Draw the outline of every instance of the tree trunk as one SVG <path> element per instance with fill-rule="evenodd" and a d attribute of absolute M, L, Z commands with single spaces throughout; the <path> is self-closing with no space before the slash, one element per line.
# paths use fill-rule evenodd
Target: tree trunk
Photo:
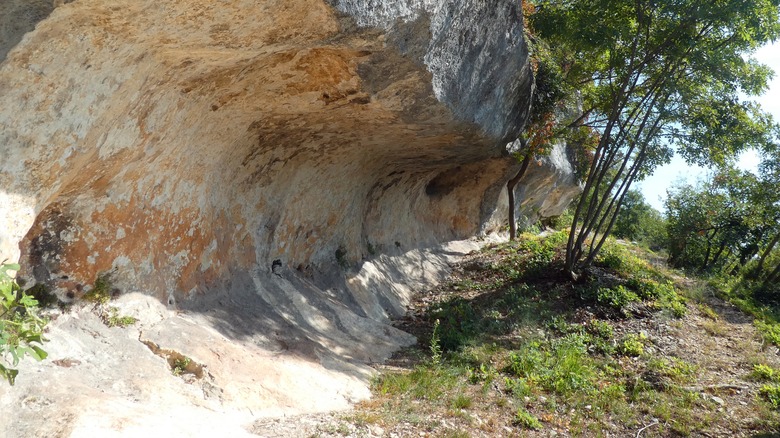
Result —
<path fill-rule="evenodd" d="M 765 288 L 774 283 L 777 282 L 780 277 L 780 263 L 778 263 L 774 270 L 769 274 L 765 280 L 764 279 L 763 285 Z"/>
<path fill-rule="evenodd" d="M 780 240 L 780 233 L 778 233 L 773 239 L 764 251 L 761 256 L 755 271 L 758 277 L 763 269 L 763 267 L 765 260 L 769 254 L 773 250 L 775 246 Z"/>
<path fill-rule="evenodd" d="M 509 221 L 510 241 L 516 240 L 517 228 L 515 213 L 515 202 L 514 189 L 518 182 L 522 179 L 526 172 L 532 158 L 531 152 L 527 151 L 526 155 L 517 174 L 507 182 L 507 186 L 509 203 Z"/>
<path fill-rule="evenodd" d="M 716 254 L 715 254 L 711 263 L 712 266 L 716 266 L 725 249 L 726 249 L 727 244 L 727 240 L 724 238 Z"/>

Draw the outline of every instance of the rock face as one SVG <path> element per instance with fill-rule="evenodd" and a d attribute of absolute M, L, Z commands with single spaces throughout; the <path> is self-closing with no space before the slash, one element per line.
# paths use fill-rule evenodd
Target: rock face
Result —
<path fill-rule="evenodd" d="M 515 189 L 515 197 L 518 201 L 516 207 L 516 218 L 521 228 L 534 224 L 540 219 L 558 216 L 567 208 L 569 204 L 582 190 L 579 184 L 579 178 L 572 162 L 574 153 L 564 141 L 558 141 L 552 147 L 549 154 L 538 159 L 528 170 Z M 508 147 L 513 148 L 514 144 Z"/>
<path fill-rule="evenodd" d="M 60 5 L 13 49 L 7 51 L 38 18 L 12 30 L 3 14 L 0 74 L 0 145 L 4 158 L 0 164 L 0 258 L 20 259 L 29 285 L 38 284 L 68 303 L 90 290 L 99 274 L 109 273 L 115 295 L 143 294 L 186 316 L 167 314 L 144 328 L 160 341 L 148 341 L 164 351 L 183 339 L 204 338 L 203 327 L 213 327 L 213 336 L 253 348 L 258 357 L 271 351 L 366 381 L 366 362 L 379 361 L 412 339 L 387 325 L 388 317 L 402 314 L 411 288 L 435 282 L 446 270 L 447 258 L 436 252 L 439 244 L 497 230 L 506 214 L 505 182 L 518 165 L 506 152 L 506 144 L 520 132 L 529 114 L 533 84 L 518 2 L 511 0 L 417 0 L 395 1 L 337 0 L 241 0 L 221 3 L 208 0 L 81 0 L 73 3 L 41 2 L 41 18 L 50 12 L 46 5 Z M 568 162 L 550 160 L 534 179 L 533 198 L 520 214 L 557 214 L 572 192 L 555 186 Z M 238 386 L 231 407 L 253 398 L 239 395 L 251 390 L 250 379 Z M 362 396 L 338 396 L 339 402 L 319 406 L 325 410 Z M 202 361 L 217 360 L 214 351 L 201 354 Z M 248 402 L 261 411 L 274 403 Z M 263 366 L 285 368 L 269 360 Z M 76 323 L 72 330 L 92 330 Z M 175 347 L 195 351 L 195 344 Z"/>

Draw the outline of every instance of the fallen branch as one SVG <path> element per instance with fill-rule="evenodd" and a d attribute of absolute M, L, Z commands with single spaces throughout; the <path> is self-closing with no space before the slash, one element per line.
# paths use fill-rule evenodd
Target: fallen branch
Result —
<path fill-rule="evenodd" d="M 678 386 L 678 388 L 686 391 L 693 392 L 702 392 L 712 390 L 732 389 L 735 390 L 747 390 L 747 387 L 733 384 L 713 384 L 715 385 L 697 386 L 688 386 L 686 387 Z"/>
<path fill-rule="evenodd" d="M 645 426 L 638 430 L 637 435 L 636 433 L 636 438 L 639 438 L 641 433 L 645 430 L 653 426 L 655 426 L 659 424 L 659 420 L 655 418 L 654 422 L 651 423 Z"/>

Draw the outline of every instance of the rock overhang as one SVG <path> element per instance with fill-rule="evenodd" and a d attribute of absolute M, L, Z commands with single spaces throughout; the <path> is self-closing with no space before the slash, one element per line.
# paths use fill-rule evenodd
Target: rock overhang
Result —
<path fill-rule="evenodd" d="M 74 353 L 85 363 L 67 372 L 48 362 L 34 366 L 62 386 L 50 396 L 20 376 L 18 387 L 3 396 L 9 406 L 38 395 L 52 402 L 40 411 L 24 410 L 25 418 L 52 419 L 37 429 L 44 436 L 64 421 L 82 432 L 120 427 L 126 432 L 139 425 L 94 410 L 94 405 L 119 405 L 146 418 L 145 431 L 164 426 L 173 407 L 156 403 L 161 393 L 199 414 L 235 409 L 263 415 L 338 408 L 366 396 L 369 367 L 415 339 L 388 324 L 389 317 L 402 315 L 413 291 L 440 282 L 454 258 L 479 247 L 475 242 L 451 242 L 498 229 L 506 219 L 506 182 L 520 166 L 504 148 L 523 128 L 530 108 L 533 79 L 523 35 L 519 4 L 511 0 L 403 1 L 350 0 L 182 1 L 55 0 L 60 6 L 0 62 L 0 138 L 4 159 L 0 164 L 0 259 L 22 257 L 23 275 L 69 301 L 89 291 L 99 275 L 108 275 L 120 309 L 142 321 L 126 333 L 104 327 L 87 308 L 63 315 L 52 324 L 52 359 L 67 364 Z M 554 214 L 571 192 L 571 168 L 548 159 L 531 170 L 522 190 L 532 191 L 535 200 L 524 203 L 529 212 Z M 147 347 L 153 343 L 157 350 L 189 356 L 213 372 L 205 396 L 223 392 L 219 400 L 184 391 Z M 158 387 L 135 393 L 131 403 L 120 389 L 138 385 L 133 366 L 122 357 L 137 357 Z M 311 394 L 290 394 L 288 382 L 298 380 L 304 371 Z M 84 387 L 100 398 L 74 400 Z M 5 432 L 32 426 L 0 424 Z M 82 337 L 87 340 L 77 349 L 68 342 Z"/>
<path fill-rule="evenodd" d="M 351 264 L 377 252 L 415 248 L 478 233 L 487 217 L 481 201 L 486 191 L 494 192 L 509 165 L 502 155 L 505 141 L 518 133 L 527 116 L 532 83 L 518 5 L 510 1 L 392 2 L 380 8 L 372 2 L 333 2 L 298 0 L 280 6 L 273 2 L 139 2 L 130 6 L 111 1 L 73 3 L 59 7 L 2 65 L 3 97 L 19 105 L 0 114 L 2 142 L 15 159 L 4 163 L 0 177 L 15 199 L 14 211 L 35 211 L 35 223 L 23 223 L 3 235 L 5 250 L 21 239 L 22 260 L 39 271 L 32 276 L 62 291 L 87 286 L 99 272 L 119 271 L 128 283 L 163 296 L 172 293 L 185 295 L 233 270 L 264 266 L 277 259 L 301 271 L 337 264 L 337 251 Z M 446 179 L 451 186 L 431 191 L 431 183 Z"/>

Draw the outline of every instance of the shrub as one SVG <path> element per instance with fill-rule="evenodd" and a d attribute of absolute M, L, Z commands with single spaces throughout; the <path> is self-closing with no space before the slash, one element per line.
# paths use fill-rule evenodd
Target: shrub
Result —
<path fill-rule="evenodd" d="M 633 292 L 621 285 L 611 288 L 600 288 L 597 293 L 597 302 L 600 304 L 609 306 L 617 310 L 621 310 L 630 303 L 639 301 L 639 297 Z"/>
<path fill-rule="evenodd" d="M 635 334 L 629 334 L 620 342 L 617 349 L 619 354 L 626 356 L 637 357 L 644 353 L 644 345 L 647 337 L 642 334 L 637 335 Z"/>
<path fill-rule="evenodd" d="M 759 394 L 766 400 L 776 409 L 780 408 L 780 385 L 774 384 L 766 384 L 761 386 L 759 390 Z"/>
<path fill-rule="evenodd" d="M 762 364 L 755 364 L 750 376 L 753 380 L 760 381 L 775 381 L 780 379 L 780 373 L 776 370 L 768 365 Z"/>

